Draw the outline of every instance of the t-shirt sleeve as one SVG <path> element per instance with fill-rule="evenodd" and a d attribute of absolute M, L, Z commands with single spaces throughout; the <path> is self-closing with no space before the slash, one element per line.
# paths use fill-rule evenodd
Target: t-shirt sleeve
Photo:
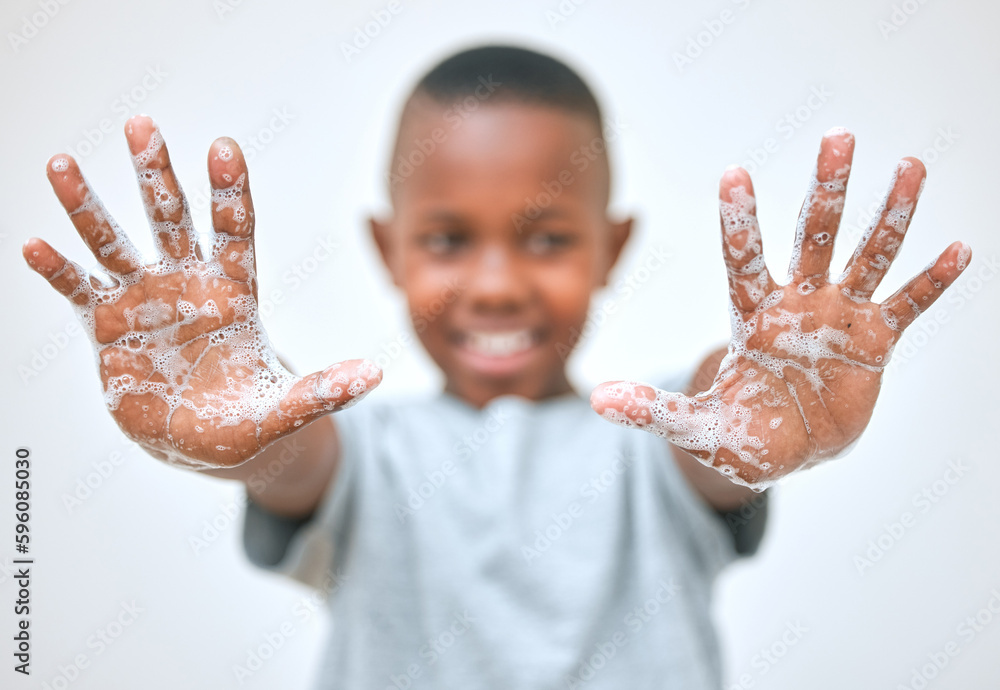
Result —
<path fill-rule="evenodd" d="M 732 511 L 719 511 L 712 508 L 690 483 L 681 471 L 677 471 L 678 480 L 691 495 L 699 509 L 697 512 L 722 522 L 732 539 L 735 554 L 739 557 L 756 554 L 765 533 L 771 489 L 766 490 L 754 496 L 742 506 Z M 689 370 L 675 372 L 668 376 L 660 377 L 657 387 L 670 392 L 683 392 L 688 387 L 695 368 L 694 364 Z"/>
<path fill-rule="evenodd" d="M 243 527 L 243 547 L 249 561 L 260 568 L 289 577 L 321 590 L 335 577 L 342 553 L 349 545 L 349 534 L 354 522 L 354 508 L 359 469 L 359 437 L 363 432 L 366 416 L 362 404 L 335 414 L 335 419 L 340 447 L 340 465 L 313 513 L 303 518 L 293 519 L 271 513 L 247 496 Z"/>
<path fill-rule="evenodd" d="M 736 553 L 741 556 L 752 556 L 757 552 L 764 535 L 767 522 L 768 508 L 771 489 L 767 489 L 761 493 L 754 496 L 740 508 L 730 511 L 717 511 L 718 515 L 727 526 L 733 536 Z"/>
<path fill-rule="evenodd" d="M 315 512 L 302 518 L 289 518 L 272 513 L 258 504 L 247 493 L 244 517 L 243 544 L 247 557 L 253 564 L 263 568 L 274 568 L 281 563 L 288 551 L 291 541 L 300 530 L 314 520 Z"/>

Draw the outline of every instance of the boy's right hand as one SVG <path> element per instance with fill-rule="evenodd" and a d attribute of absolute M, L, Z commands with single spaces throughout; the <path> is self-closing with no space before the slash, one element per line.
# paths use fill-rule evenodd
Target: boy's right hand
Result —
<path fill-rule="evenodd" d="M 73 158 L 57 154 L 46 167 L 53 189 L 80 234 L 104 269 L 107 280 L 91 275 L 38 238 L 28 239 L 22 251 L 29 265 L 72 302 L 95 347 L 107 406 L 122 430 L 155 457 L 196 468 L 233 467 L 251 458 L 273 441 L 326 414 L 351 405 L 380 383 L 381 371 L 368 360 L 349 360 L 301 379 L 284 368 L 273 351 L 259 319 L 253 238 L 254 216 L 244 157 L 234 140 L 220 137 L 210 147 L 208 164 L 212 193 L 213 232 L 209 248 L 203 251 L 190 218 L 189 208 L 176 179 L 159 130 L 149 117 L 137 116 L 126 122 L 125 130 L 156 246 L 156 262 L 147 265 L 88 186 Z"/>

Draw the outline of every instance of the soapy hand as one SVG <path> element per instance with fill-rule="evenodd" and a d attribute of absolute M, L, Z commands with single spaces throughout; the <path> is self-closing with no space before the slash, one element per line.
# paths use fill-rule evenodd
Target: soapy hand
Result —
<path fill-rule="evenodd" d="M 814 177 L 800 213 L 787 285 L 777 285 L 765 266 L 751 180 L 745 169 L 728 168 L 719 185 L 723 248 L 731 300 L 732 339 L 711 389 L 690 397 L 631 382 L 608 382 L 593 390 L 592 407 L 610 421 L 651 432 L 666 439 L 729 477 L 733 482 L 761 490 L 788 473 L 840 454 L 858 438 L 870 420 L 884 369 L 903 331 L 945 291 L 969 264 L 971 251 L 963 242 L 952 243 L 933 263 L 880 305 L 869 300 L 900 248 L 926 177 L 921 161 L 907 157 L 897 165 L 887 197 L 840 278 L 828 277 L 833 243 L 841 218 L 854 147 L 853 135 L 837 128 L 823 138 Z"/>
<path fill-rule="evenodd" d="M 201 242 L 192 224 L 188 206 L 173 171 L 158 127 L 146 116 L 130 118 L 125 129 L 156 250 L 156 261 L 147 265 L 90 189 L 73 158 L 59 154 L 49 161 L 47 171 L 52 187 L 76 228 L 101 265 L 104 275 L 91 274 L 38 238 L 29 239 L 22 250 L 28 264 L 71 302 L 95 346 L 106 405 L 124 433 L 157 458 L 196 468 L 232 467 L 248 460 L 273 441 L 326 414 L 352 405 L 380 382 L 381 372 L 367 360 L 346 361 L 301 379 L 285 369 L 275 355 L 259 320 L 253 236 L 254 215 L 243 154 L 233 140 L 221 137 L 210 147 L 208 164 L 212 193 L 212 236 Z"/>

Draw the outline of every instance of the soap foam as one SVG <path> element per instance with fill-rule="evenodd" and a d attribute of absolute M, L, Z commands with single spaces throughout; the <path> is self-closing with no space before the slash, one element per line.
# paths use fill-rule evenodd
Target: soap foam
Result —
<path fill-rule="evenodd" d="M 901 174 L 913 165 L 908 161 L 902 159 L 894 170 L 887 192 L 867 229 L 860 240 L 846 269 L 835 282 L 842 284 L 853 269 L 857 274 L 855 287 L 844 286 L 842 293 L 857 302 L 865 303 L 879 284 L 901 244 L 909 225 L 913 210 L 923 188 L 926 177 L 921 181 L 915 198 L 898 197 L 895 204 L 890 207 L 889 202 Z M 861 261 L 869 243 L 882 250 L 867 262 Z"/>
<path fill-rule="evenodd" d="M 801 269 L 803 251 L 809 242 L 819 246 L 825 246 L 834 240 L 830 233 L 822 231 L 807 237 L 806 228 L 816 212 L 821 211 L 838 214 L 842 212 L 846 196 L 836 193 L 845 191 L 851 168 L 850 164 L 846 163 L 835 171 L 832 178 L 824 183 L 819 181 L 818 161 L 814 169 L 796 225 L 794 242 L 789 264 L 788 279 L 792 280 Z M 820 190 L 835 195 L 821 194 Z M 826 136 L 839 133 L 831 131 Z"/>
<path fill-rule="evenodd" d="M 729 202 L 720 202 L 726 253 L 742 267 L 727 266 L 732 284 L 730 310 L 732 339 L 711 389 L 692 397 L 656 389 L 652 400 L 639 388 L 652 388 L 631 381 L 603 386 L 604 418 L 625 427 L 640 428 L 665 438 L 742 485 L 761 492 L 783 475 L 832 457 L 838 452 L 816 448 L 806 451 L 798 467 L 789 467 L 768 458 L 771 450 L 765 446 L 764 431 L 794 423 L 810 434 L 814 433 L 802 401 L 825 408 L 833 402 L 826 384 L 832 367 L 844 365 L 880 376 L 889 357 L 867 355 L 860 343 L 878 338 L 874 328 L 858 329 L 878 317 L 868 308 L 859 308 L 844 327 L 824 323 L 814 326 L 817 316 L 796 306 L 795 292 L 806 297 L 819 288 L 808 276 L 797 276 L 794 292 L 780 287 L 767 292 L 768 276 L 761 251 L 760 233 L 755 214 L 755 199 L 742 187 L 734 187 Z M 824 231 L 807 238 L 806 228 L 815 211 L 842 212 L 843 195 L 828 198 L 824 192 L 843 192 L 851 166 L 845 164 L 835 172 L 833 179 L 822 184 L 815 173 L 797 227 L 796 251 L 790 265 L 790 276 L 800 270 L 802 247 L 810 242 L 821 247 L 833 242 L 832 234 Z M 854 256 L 858 257 L 867 240 L 876 230 L 879 251 L 870 258 L 870 275 L 885 273 L 907 227 L 915 202 L 901 198 L 887 211 L 888 194 L 878 215 L 886 221 L 873 223 Z M 749 310 L 735 306 L 741 289 L 756 306 Z M 899 330 L 893 314 L 883 307 L 882 316 L 891 329 Z M 842 290 L 853 302 L 869 304 L 866 296 Z M 892 183 L 910 165 L 905 162 L 896 169 Z M 746 233 L 741 247 L 732 243 L 739 233 Z M 781 306 L 787 298 L 793 303 L 788 309 Z M 889 341 L 889 355 L 898 338 Z M 863 332 L 868 339 L 851 340 Z"/>
<path fill-rule="evenodd" d="M 83 279 L 69 298 L 97 353 L 97 364 L 105 384 L 104 401 L 113 415 L 130 396 L 150 396 L 166 405 L 164 436 L 154 440 L 132 433 L 125 434 L 165 461 L 187 467 L 202 468 L 220 466 L 206 455 L 197 436 L 211 429 L 253 422 L 260 442 L 261 423 L 271 415 L 284 415 L 280 405 L 300 378 L 284 368 L 271 347 L 259 317 L 252 241 L 220 232 L 213 235 L 209 260 L 202 262 L 195 257 L 198 240 L 184 195 L 171 193 L 163 179 L 162 171 L 148 167 L 157 159 L 164 144 L 159 129 L 155 129 L 146 148 L 133 156 L 140 188 L 152 196 L 143 195 L 156 241 L 156 261 L 147 265 L 97 199 L 89 193 L 74 214 L 92 212 L 96 221 L 109 223 L 118 239 L 100 248 L 102 258 L 116 254 L 140 268 L 106 282 Z M 346 392 L 357 400 L 371 387 L 379 369 L 367 362 L 359 367 L 334 367 L 332 376 L 324 377 L 318 392 L 330 401 Z M 238 223 L 248 220 L 243 202 L 244 174 L 230 188 L 212 190 L 216 213 L 229 209 Z M 112 310 L 123 318 L 122 331 L 109 342 L 97 341 L 97 310 Z M 166 298 L 146 299 L 130 309 L 116 306 L 128 292 L 143 283 L 165 291 Z M 204 422 L 194 425 L 192 438 L 176 437 L 171 430 L 171 419 L 182 408 Z M 223 259 L 245 271 L 243 276 L 229 275 Z M 213 449 L 224 454 L 234 449 L 226 444 L 216 444 Z M 168 283 L 182 288 L 175 299 L 168 298 L 176 292 L 163 287 Z M 218 156 L 232 156 L 232 150 L 223 146 Z M 142 407 L 142 417 L 153 414 L 148 404 Z M 86 294 L 80 305 L 71 299 Z M 102 320 L 105 328 L 116 319 Z M 57 170 L 61 159 L 55 160 L 52 167 Z"/>
<path fill-rule="evenodd" d="M 960 248 L 958 253 L 956 266 L 959 271 L 964 271 L 968 265 L 971 257 L 971 249 L 968 245 L 963 243 Z"/>

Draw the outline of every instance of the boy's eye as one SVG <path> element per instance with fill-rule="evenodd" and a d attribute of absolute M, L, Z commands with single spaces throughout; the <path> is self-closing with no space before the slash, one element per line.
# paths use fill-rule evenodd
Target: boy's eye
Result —
<path fill-rule="evenodd" d="M 440 255 L 444 255 L 455 252 L 465 246 L 468 240 L 464 233 L 453 231 L 441 231 L 437 232 L 429 232 L 420 236 L 419 241 L 420 246 L 427 251 L 433 254 Z"/>
<path fill-rule="evenodd" d="M 537 254 L 550 254 L 570 246 L 574 243 L 575 237 L 572 233 L 551 231 L 552 232 L 533 232 L 525 239 L 525 246 L 530 253 Z"/>

